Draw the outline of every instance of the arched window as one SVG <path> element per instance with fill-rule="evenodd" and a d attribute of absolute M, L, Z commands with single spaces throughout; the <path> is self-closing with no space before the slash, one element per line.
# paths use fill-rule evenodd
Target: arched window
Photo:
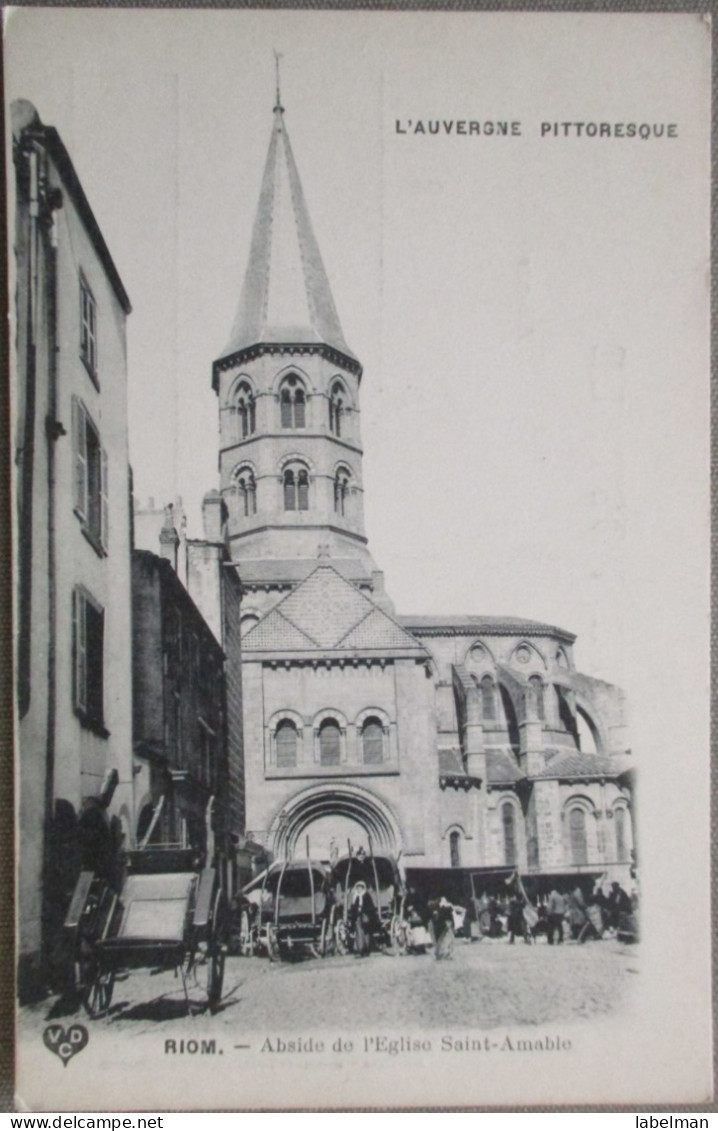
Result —
<path fill-rule="evenodd" d="M 329 424 L 330 430 L 336 437 L 341 437 L 342 433 L 343 419 L 345 411 L 345 401 L 344 390 L 340 382 L 337 382 L 333 385 L 329 400 Z"/>
<path fill-rule="evenodd" d="M 328 719 L 321 724 L 319 731 L 319 741 L 320 765 L 339 765 L 341 760 L 341 732 L 336 720 Z"/>
<path fill-rule="evenodd" d="M 586 814 L 583 808 L 579 806 L 574 806 L 569 811 L 569 825 L 571 860 L 573 865 L 584 865 L 588 863 L 587 835 L 586 826 Z"/>
<path fill-rule="evenodd" d="M 623 863 L 627 862 L 629 858 L 628 846 L 626 833 L 627 831 L 627 817 L 626 810 L 622 807 L 616 809 L 614 814 L 616 847 L 617 861 Z"/>
<path fill-rule="evenodd" d="M 503 833 L 504 853 L 505 865 L 510 866 L 517 864 L 516 838 L 515 815 L 515 810 L 513 804 L 507 801 L 502 804 L 501 809 L 501 814 Z"/>
<path fill-rule="evenodd" d="M 243 468 L 235 475 L 235 482 L 240 501 L 240 513 L 247 517 L 256 513 L 256 484 L 253 472 L 250 468 Z"/>
<path fill-rule="evenodd" d="M 349 490 L 349 473 L 344 469 L 338 469 L 334 483 L 334 508 L 336 513 L 341 516 L 344 516 L 346 512 L 346 503 Z"/>
<path fill-rule="evenodd" d="M 290 768 L 297 766 L 298 733 L 295 724 L 290 720 L 285 719 L 278 725 L 276 733 L 276 763 L 278 768 Z"/>
<path fill-rule="evenodd" d="M 365 720 L 362 727 L 362 755 L 364 764 L 374 764 L 381 763 L 384 759 L 384 732 L 383 727 L 379 719 L 375 717 L 370 717 Z"/>
<path fill-rule="evenodd" d="M 256 425 L 255 400 L 251 388 L 248 383 L 243 381 L 238 387 L 235 399 L 235 409 L 239 423 L 238 433 L 241 438 L 245 439 L 254 433 Z"/>
<path fill-rule="evenodd" d="M 283 487 L 284 509 L 288 511 L 296 510 L 305 511 L 309 509 L 309 477 L 306 468 L 287 468 L 284 472 L 282 477 Z"/>
<path fill-rule="evenodd" d="M 281 428 L 286 429 L 304 429 L 306 420 L 306 399 L 304 390 L 298 378 L 291 374 L 283 384 L 280 394 L 280 406 Z"/>
<path fill-rule="evenodd" d="M 482 713 L 484 719 L 496 719 L 495 685 L 491 676 L 487 674 L 481 679 Z"/>
<path fill-rule="evenodd" d="M 532 675 L 529 680 L 529 684 L 532 692 L 534 705 L 537 719 L 544 722 L 545 716 L 544 693 L 542 677 L 539 675 Z"/>
<path fill-rule="evenodd" d="M 450 864 L 452 868 L 459 868 L 461 865 L 461 857 L 460 846 L 461 836 L 458 831 L 452 831 L 449 838 L 450 858 Z"/>

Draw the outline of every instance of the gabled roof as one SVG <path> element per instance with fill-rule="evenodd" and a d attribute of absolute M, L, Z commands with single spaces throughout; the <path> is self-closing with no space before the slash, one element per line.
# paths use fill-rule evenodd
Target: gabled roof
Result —
<path fill-rule="evenodd" d="M 426 654 L 422 646 L 386 613 L 329 565 L 319 565 L 312 574 L 265 615 L 243 638 L 243 652 L 347 651 L 351 653 L 392 652 L 411 653 L 420 657 Z"/>
<path fill-rule="evenodd" d="M 356 358 L 346 345 L 320 252 L 313 230 L 285 124 L 283 107 L 276 105 L 274 111 L 274 120 L 253 230 L 249 258 L 237 312 L 228 342 L 219 359 L 229 357 L 258 344 L 308 345 L 326 345 L 356 362 Z"/>

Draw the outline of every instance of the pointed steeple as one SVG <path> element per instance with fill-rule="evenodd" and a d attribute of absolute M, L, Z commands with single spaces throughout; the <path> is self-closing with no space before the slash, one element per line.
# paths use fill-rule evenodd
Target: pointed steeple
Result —
<path fill-rule="evenodd" d="M 273 114 L 273 125 L 253 231 L 249 259 L 236 315 L 229 340 L 220 360 L 261 344 L 329 346 L 356 364 L 356 358 L 346 345 L 317 242 L 314 234 L 287 131 L 277 85 L 277 99 Z"/>

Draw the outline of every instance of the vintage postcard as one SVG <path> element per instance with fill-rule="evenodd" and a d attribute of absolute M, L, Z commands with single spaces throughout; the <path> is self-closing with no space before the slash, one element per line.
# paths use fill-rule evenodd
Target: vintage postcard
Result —
<path fill-rule="evenodd" d="M 5 13 L 14 481 L 17 749 L 17 1104 L 30 1111 L 708 1103 L 711 1095 L 708 670 L 709 206 L 710 23 L 704 15 L 652 14 L 8 9 Z"/>

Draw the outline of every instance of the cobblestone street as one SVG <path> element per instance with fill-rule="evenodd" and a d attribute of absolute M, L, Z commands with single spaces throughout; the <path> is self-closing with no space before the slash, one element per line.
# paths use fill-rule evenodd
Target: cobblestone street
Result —
<path fill-rule="evenodd" d="M 203 1010 L 189 1020 L 180 980 L 170 973 L 151 976 L 140 972 L 117 980 L 108 1018 L 88 1022 L 81 1010 L 65 1010 L 55 999 L 20 1010 L 20 1032 L 27 1037 L 54 1018 L 80 1021 L 108 1035 L 130 1034 L 231 1036 L 242 1033 L 301 1032 L 330 1028 L 347 1031 L 377 1027 L 394 1030 L 408 1026 L 415 1030 L 449 1026 L 476 1029 L 516 1026 L 542 1026 L 602 1017 L 623 1005 L 638 971 L 639 948 L 610 940 L 582 946 L 568 942 L 562 946 L 510 944 L 505 940 L 470 943 L 457 940 L 452 959 L 438 963 L 431 953 L 398 957 L 378 953 L 362 960 L 349 955 L 271 964 L 264 956 L 227 958 L 222 1003 L 214 1017 Z M 199 1008 L 203 1001 L 202 970 L 197 985 L 190 985 L 191 998 Z"/>

